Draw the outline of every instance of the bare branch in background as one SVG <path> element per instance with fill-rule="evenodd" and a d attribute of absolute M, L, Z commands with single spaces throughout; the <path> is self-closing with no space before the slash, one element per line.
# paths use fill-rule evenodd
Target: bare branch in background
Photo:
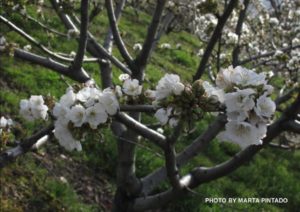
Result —
<path fill-rule="evenodd" d="M 90 78 L 86 72 L 82 69 L 79 73 L 75 73 L 71 72 L 67 66 L 58 62 L 53 60 L 54 59 L 44 57 L 19 49 L 15 49 L 14 54 L 15 57 L 21 59 L 37 64 L 50 69 L 60 74 L 67 76 L 76 81 L 83 83 L 89 80 L 90 80 Z"/>
<path fill-rule="evenodd" d="M 243 24 L 246 17 L 246 14 L 250 0 L 244 0 L 243 5 L 244 3 L 244 7 L 240 12 L 237 24 L 235 31 L 235 32 L 238 36 L 239 41 L 242 33 L 243 25 Z M 238 59 L 240 52 L 240 46 L 238 42 L 233 50 L 232 55 L 232 64 L 234 67 L 237 66 L 239 58 Z"/>
<path fill-rule="evenodd" d="M 151 51 L 152 46 L 155 40 L 155 36 L 156 36 L 159 25 L 163 12 L 166 1 L 167 0 L 157 0 L 156 6 L 150 25 L 149 24 L 147 35 L 145 40 L 143 44 L 141 53 L 138 55 L 135 61 L 136 67 L 137 65 L 138 70 L 135 70 L 135 75 L 139 76 L 138 79 L 142 79 L 142 74 L 144 73 L 140 73 L 145 67 L 149 58 Z"/>
<path fill-rule="evenodd" d="M 112 31 L 114 40 L 120 53 L 129 67 L 133 67 L 133 60 L 126 48 L 126 47 L 123 41 L 119 32 L 119 31 L 116 18 L 114 12 L 112 0 L 105 0 L 105 3 L 107 10 L 108 17 L 110 22 L 110 26 Z"/>
<path fill-rule="evenodd" d="M 88 33 L 88 22 L 89 24 L 88 15 L 88 0 L 81 0 L 81 8 L 80 6 L 81 17 L 80 32 L 79 43 L 76 55 L 74 59 L 73 63 L 70 67 L 71 70 L 75 72 L 80 72 L 85 53 L 87 43 Z"/>
<path fill-rule="evenodd" d="M 237 63 L 239 64 L 237 65 L 243 65 L 245 64 L 253 61 L 256 60 L 266 57 L 269 57 L 275 55 L 276 51 L 273 51 L 269 52 L 262 54 L 257 55 L 241 61 Z M 279 49 L 277 49 L 283 52 L 288 52 L 294 49 L 296 49 L 300 48 L 300 45 L 296 45 L 294 46 L 290 46 L 285 48 Z"/>
<path fill-rule="evenodd" d="M 193 78 L 194 81 L 201 78 L 201 77 L 205 71 L 206 66 L 209 60 L 211 54 L 214 48 L 214 47 L 218 40 L 221 35 L 223 28 L 225 25 L 227 21 L 227 20 L 232 12 L 238 1 L 239 0 L 231 0 L 225 10 L 223 14 L 218 20 L 217 26 L 216 26 L 208 44 L 205 50 L 203 55 L 199 66 L 196 73 Z"/>

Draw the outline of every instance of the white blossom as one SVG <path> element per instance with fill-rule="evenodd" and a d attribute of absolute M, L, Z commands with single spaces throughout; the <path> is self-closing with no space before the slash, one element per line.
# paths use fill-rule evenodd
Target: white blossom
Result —
<path fill-rule="evenodd" d="M 94 106 L 87 108 L 86 113 L 86 122 L 89 123 L 89 124 L 92 129 L 96 129 L 99 124 L 104 123 L 107 121 L 108 116 L 104 109 L 102 104 L 98 103 L 97 102 Z"/>
<path fill-rule="evenodd" d="M 278 19 L 274 17 L 273 17 L 269 19 L 269 23 L 273 25 L 278 25 L 279 23 Z"/>
<path fill-rule="evenodd" d="M 74 106 L 68 111 L 67 117 L 69 120 L 73 122 L 74 126 L 79 127 L 81 127 L 84 122 L 85 122 L 86 116 L 85 109 L 82 105 L 78 104 Z"/>
<path fill-rule="evenodd" d="M 44 101 L 42 96 L 38 96 L 32 95 L 29 100 L 30 105 L 30 109 L 33 117 L 36 119 L 40 118 L 44 120 L 47 118 L 47 114 L 48 108 L 45 104 L 44 106 Z"/>
<path fill-rule="evenodd" d="M 218 74 L 216 79 L 216 83 L 219 88 L 225 89 L 229 89 L 233 87 L 235 85 L 247 86 L 251 85 L 255 86 L 262 85 L 266 84 L 266 77 L 264 73 L 262 73 L 258 74 L 251 70 L 249 70 L 240 66 L 238 66 L 234 68 L 231 66 L 226 69 L 222 69 Z"/>
<path fill-rule="evenodd" d="M 231 44 L 237 44 L 238 43 L 238 39 L 239 39 L 237 34 L 232 32 L 230 32 L 227 34 L 227 38 L 226 43 Z"/>
<path fill-rule="evenodd" d="M 184 85 L 180 82 L 180 79 L 178 75 L 172 74 L 166 74 L 158 83 L 158 84 L 156 87 L 156 99 L 159 100 L 163 99 L 167 97 L 172 94 L 179 95 L 181 94 L 184 89 Z"/>
<path fill-rule="evenodd" d="M 28 44 L 29 45 L 26 45 L 22 48 L 26 51 L 30 51 L 32 48 L 32 46 Z"/>
<path fill-rule="evenodd" d="M 115 92 L 117 97 L 119 97 L 119 98 L 123 96 L 122 90 L 121 86 L 117 85 L 115 87 Z"/>
<path fill-rule="evenodd" d="M 244 149 L 250 145 L 258 145 L 262 144 L 261 138 L 264 136 L 262 136 L 263 132 L 262 133 L 263 129 L 257 128 L 254 126 L 247 122 L 230 121 L 226 124 L 225 128 L 225 131 L 220 133 L 217 137 L 222 141 L 230 141 L 239 145 L 240 145 L 240 147 Z"/>
<path fill-rule="evenodd" d="M 147 98 L 154 99 L 155 99 L 156 95 L 156 91 L 148 89 L 144 92 L 144 94 Z"/>
<path fill-rule="evenodd" d="M 206 81 L 203 82 L 203 87 L 208 97 L 214 97 L 221 103 L 225 102 L 224 101 L 224 96 L 225 94 L 223 89 L 220 89 L 213 86 L 208 82 Z"/>
<path fill-rule="evenodd" d="M 124 81 L 131 78 L 130 77 L 128 74 L 122 74 L 120 75 L 119 76 L 119 80 L 123 82 Z"/>
<path fill-rule="evenodd" d="M 162 43 L 160 46 L 161 49 L 171 49 L 171 45 L 168 43 Z"/>
<path fill-rule="evenodd" d="M 8 128 L 13 125 L 13 123 L 12 119 L 8 118 L 10 119 L 6 119 L 3 115 L 0 120 L 0 128 Z"/>
<path fill-rule="evenodd" d="M 91 88 L 89 87 L 85 87 L 79 91 L 76 95 L 76 99 L 82 102 L 86 102 L 90 97 L 91 93 Z"/>
<path fill-rule="evenodd" d="M 170 106 L 168 109 L 162 108 L 158 109 L 155 114 L 154 116 L 158 119 L 161 124 L 163 125 L 167 124 L 167 123 L 169 119 L 169 115 L 170 117 L 172 109 Z"/>
<path fill-rule="evenodd" d="M 33 121 L 34 119 L 33 115 L 32 115 L 30 107 L 30 102 L 26 99 L 24 99 L 20 101 L 20 115 L 24 118 L 29 121 Z"/>
<path fill-rule="evenodd" d="M 103 106 L 106 112 L 110 115 L 115 115 L 117 112 L 119 108 L 119 104 L 117 99 L 113 92 L 106 91 L 104 90 L 103 94 L 100 96 L 99 101 Z"/>
<path fill-rule="evenodd" d="M 31 112 L 34 118 L 37 119 L 42 118 L 40 119 L 46 120 L 47 118 L 47 116 L 48 106 L 44 105 L 39 105 L 31 108 Z"/>
<path fill-rule="evenodd" d="M 77 37 L 80 33 L 77 29 L 69 29 L 67 33 L 67 38 L 69 39 Z"/>
<path fill-rule="evenodd" d="M 61 122 L 62 122 L 66 124 L 70 121 L 69 120 L 67 116 L 67 115 L 69 112 L 70 108 L 66 107 L 63 105 L 59 103 L 55 103 L 55 105 L 53 109 L 53 114 L 55 118 Z"/>
<path fill-rule="evenodd" d="M 254 110 L 259 117 L 264 118 L 270 118 L 274 113 L 276 109 L 276 105 L 275 105 L 274 101 L 271 100 L 271 98 L 266 96 L 267 95 L 262 95 L 257 99 L 256 106 L 255 105 Z"/>
<path fill-rule="evenodd" d="M 232 87 L 233 85 L 232 79 L 231 79 L 234 72 L 234 68 L 231 66 L 230 66 L 226 69 L 221 69 L 216 78 L 216 84 L 219 88 L 223 89 L 227 89 Z"/>
<path fill-rule="evenodd" d="M 234 68 L 234 71 L 231 77 L 232 82 L 238 85 L 246 86 L 251 85 L 255 86 L 260 85 L 266 84 L 265 75 L 266 74 L 262 73 L 258 74 L 251 70 L 244 68 L 240 66 L 238 66 Z"/>
<path fill-rule="evenodd" d="M 136 51 L 141 51 L 142 49 L 142 45 L 139 43 L 135 43 L 133 46 L 133 50 Z"/>
<path fill-rule="evenodd" d="M 123 86 L 123 92 L 128 95 L 133 96 L 137 96 L 141 94 L 142 90 L 142 87 L 143 86 L 139 85 L 139 81 L 136 79 L 128 79 L 124 81 Z"/>
<path fill-rule="evenodd" d="M 243 111 L 246 112 L 252 109 L 255 105 L 253 94 L 256 92 L 252 89 L 248 88 L 247 89 L 239 90 L 235 92 L 225 94 L 225 100 L 224 102 L 226 106 L 226 111 L 229 112 Z"/>
<path fill-rule="evenodd" d="M 70 107 L 71 106 L 75 103 L 76 99 L 76 95 L 73 90 L 72 88 L 68 88 L 66 93 L 61 97 L 59 103 L 64 106 L 66 107 Z"/>
<path fill-rule="evenodd" d="M 172 128 L 177 126 L 179 121 L 179 119 L 174 117 L 173 117 L 171 118 L 170 118 L 169 122 L 169 126 Z"/>
<path fill-rule="evenodd" d="M 44 120 L 47 118 L 47 114 L 48 108 L 44 103 L 43 97 L 41 96 L 32 95 L 29 100 L 26 100 L 24 99 L 20 101 L 20 114 L 26 119 L 30 121 L 33 121 L 34 119 L 38 119 L 40 118 Z"/>
<path fill-rule="evenodd" d="M 73 137 L 66 124 L 61 123 L 60 121 L 56 121 L 55 124 L 54 134 L 55 136 L 58 140 L 59 144 L 65 148 L 66 150 L 71 151 L 75 149 L 78 151 L 81 151 L 82 149 L 81 143 L 75 139 Z"/>

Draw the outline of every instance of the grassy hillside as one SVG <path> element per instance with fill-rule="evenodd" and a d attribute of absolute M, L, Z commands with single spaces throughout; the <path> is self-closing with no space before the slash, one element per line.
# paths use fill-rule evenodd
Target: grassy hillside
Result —
<path fill-rule="evenodd" d="M 106 211 L 110 209 L 114 190 L 116 162 L 116 140 L 108 130 L 103 132 L 104 136 L 102 141 L 95 141 L 85 142 L 83 152 L 77 153 L 69 153 L 60 148 L 54 139 L 42 149 L 37 152 L 28 154 L 20 158 L 12 165 L 0 171 L 0 211 Z M 282 151 L 267 148 L 257 155 L 254 160 L 239 169 L 231 175 L 201 186 L 186 198 L 167 207 L 163 211 L 230 211 L 234 210 L 249 211 L 295 211 L 300 204 L 300 152 Z M 43 123 L 27 123 L 18 116 L 18 104 L 21 98 L 27 98 L 32 94 L 52 95 L 58 98 L 65 90 L 68 83 L 74 83 L 68 79 L 64 80 L 57 74 L 39 66 L 20 61 L 0 54 L 0 115 L 7 114 L 23 126 L 19 136 L 25 136 L 40 128 Z M 172 32 L 162 38 L 160 44 L 166 42 L 171 44 L 172 49 L 158 49 L 152 57 L 146 71 L 146 87 L 154 86 L 158 79 L 167 72 L 172 72 L 181 75 L 184 80 L 190 80 L 200 61 L 196 54 L 201 45 L 198 39 L 185 32 Z M 120 29 L 127 46 L 132 55 L 136 54 L 131 47 L 136 43 L 142 43 L 147 30 L 145 27 L 150 20 L 148 15 L 141 13 L 138 18 L 132 9 L 127 8 L 120 23 Z M 76 42 L 63 37 L 58 38 L 50 36 L 29 20 L 25 21 L 17 14 L 12 14 L 10 19 L 41 41 L 44 44 L 68 53 L 76 49 Z M 239 150 L 236 146 L 213 141 L 207 150 L 186 166 L 184 171 L 188 171 L 195 165 L 214 165 L 227 159 Z M 204 203 L 205 197 L 285 197 L 289 199 L 288 204 L 212 204 Z M 139 146 L 137 152 L 137 175 L 143 176 L 164 163 L 159 154 Z M 102 43 L 108 28 L 104 10 L 100 16 L 94 20 L 90 30 L 95 36 L 99 37 L 98 41 Z M 180 149 L 203 131 L 213 117 L 208 116 L 197 125 L 197 130 L 190 135 L 181 139 L 177 148 Z M 8 41 L 17 43 L 22 47 L 29 43 L 5 26 L 0 24 Z M 65 32 L 58 19 L 51 11 L 45 10 L 45 17 L 51 17 L 47 24 L 62 32 Z M 85 68 L 100 85 L 98 64 L 85 64 Z M 117 78 L 120 72 L 114 68 L 114 81 L 118 82 Z M 28 7 L 28 11 L 32 16 L 36 16 L 35 9 Z M 174 48 L 178 43 L 182 44 L 180 49 Z M 144 116 L 145 121 L 151 118 Z"/>

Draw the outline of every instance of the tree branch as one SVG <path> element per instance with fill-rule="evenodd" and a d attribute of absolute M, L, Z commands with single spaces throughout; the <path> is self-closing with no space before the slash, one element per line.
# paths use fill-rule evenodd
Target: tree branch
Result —
<path fill-rule="evenodd" d="M 117 24 L 117 22 L 113 7 L 112 0 L 105 0 L 105 4 L 107 9 L 108 18 L 109 18 L 110 25 L 113 35 L 114 40 L 117 46 L 120 53 L 129 67 L 133 67 L 133 60 L 126 48 L 124 43 L 120 35 L 119 30 Z"/>
<path fill-rule="evenodd" d="M 49 28 L 51 27 L 45 25 L 45 24 L 34 18 L 28 14 L 26 13 L 27 14 L 18 13 L 27 19 L 35 23 L 45 30 L 58 35 L 60 36 L 67 37 L 67 34 L 60 32 L 52 28 Z"/>
<path fill-rule="evenodd" d="M 90 78 L 86 72 L 82 69 L 79 73 L 76 73 L 70 72 L 69 68 L 65 65 L 57 62 L 53 60 L 50 58 L 43 57 L 20 49 L 15 49 L 14 54 L 15 57 L 24 60 L 37 64 L 50 69 L 58 73 L 66 76 L 72 79 L 81 83 L 84 83 L 91 79 Z"/>
<path fill-rule="evenodd" d="M 241 61 L 237 64 L 239 65 L 243 65 L 250 62 L 254 60 L 257 60 L 261 58 L 273 56 L 276 52 L 277 51 L 272 51 L 270 52 L 269 52 L 262 54 L 257 55 Z M 279 49 L 279 50 L 283 52 L 287 52 L 292 50 L 295 49 L 300 48 L 300 45 L 296 45 L 294 46 L 290 46 L 285 48 Z"/>
<path fill-rule="evenodd" d="M 112 72 L 111 63 L 110 61 L 105 63 L 104 62 L 100 62 L 101 78 L 103 87 L 105 88 L 114 86 L 113 85 L 112 80 Z M 107 52 L 111 54 L 112 50 L 113 41 L 113 37 L 111 28 L 109 26 L 108 31 L 104 41 L 103 46 L 107 51 Z M 125 6 L 126 0 L 122 0 L 117 3 L 115 11 L 115 17 L 117 21 L 120 17 L 124 6 Z"/>
<path fill-rule="evenodd" d="M 223 14 L 218 20 L 217 26 L 216 27 L 206 48 L 202 58 L 199 66 L 196 73 L 193 78 L 194 81 L 198 79 L 202 76 L 204 72 L 210 56 L 216 43 L 222 32 L 223 28 L 234 8 L 238 0 L 231 0 L 225 10 Z"/>
<path fill-rule="evenodd" d="M 19 156 L 29 151 L 35 143 L 36 143 L 45 136 L 51 134 L 54 129 L 53 123 L 47 127 L 36 133 L 30 137 L 25 139 L 22 141 L 21 141 L 19 145 L 11 149 L 7 150 L 3 151 L 5 152 L 0 153 L 0 169 L 5 167 L 7 165 L 12 162 Z"/>
<path fill-rule="evenodd" d="M 166 139 L 166 137 L 153 130 L 146 127 L 146 126 L 132 118 L 128 115 L 124 113 L 120 113 L 116 115 L 116 119 L 137 133 L 148 139 L 152 142 L 158 146 L 163 149 L 165 149 Z"/>
<path fill-rule="evenodd" d="M 294 132 L 295 133 L 300 134 L 300 123 L 299 121 L 291 120 L 289 121 L 288 121 L 284 127 L 285 130 L 290 132 Z"/>
<path fill-rule="evenodd" d="M 223 128 L 226 122 L 226 116 L 222 115 L 220 115 L 207 129 L 207 130 L 198 137 L 187 147 L 181 152 L 176 156 L 177 164 L 178 168 L 179 168 L 184 165 L 194 157 L 198 155 L 202 150 L 204 150 L 209 143 Z M 143 191 L 142 190 L 143 195 L 147 195 L 148 194 L 157 186 L 163 181 L 166 179 L 166 171 L 165 167 L 161 167 L 153 172 L 142 179 Z"/>
<path fill-rule="evenodd" d="M 81 15 L 80 34 L 79 43 L 76 55 L 74 59 L 73 63 L 70 67 L 70 69 L 74 72 L 80 72 L 81 70 L 82 64 L 84 57 L 87 43 L 88 33 L 88 25 L 89 21 L 88 12 L 88 0 L 81 0 L 81 8 L 80 6 Z"/>
<path fill-rule="evenodd" d="M 156 7 L 153 16 L 152 20 L 148 28 L 148 30 L 146 38 L 143 44 L 143 46 L 141 52 L 137 57 L 135 61 L 136 66 L 137 64 L 138 70 L 135 70 L 135 72 L 139 72 L 143 70 L 145 67 L 149 58 L 151 50 L 151 48 L 155 40 L 155 38 L 164 8 L 166 1 L 167 0 L 157 0 Z M 138 75 L 141 73 L 135 73 Z"/>
<path fill-rule="evenodd" d="M 235 32 L 238 36 L 238 40 L 240 41 L 240 38 L 242 33 L 243 23 L 246 17 L 246 14 L 247 10 L 250 0 L 244 0 L 243 5 L 244 3 L 244 7 L 242 11 L 240 12 L 236 28 Z M 234 67 L 237 66 L 239 58 L 238 60 L 238 58 L 240 51 L 240 47 L 239 42 L 235 47 L 232 53 L 232 64 Z"/>
<path fill-rule="evenodd" d="M 120 111 L 129 112 L 154 112 L 159 108 L 157 108 L 152 105 L 121 105 L 120 107 Z"/>
<path fill-rule="evenodd" d="M 62 56 L 54 52 L 53 52 L 40 43 L 34 38 L 32 37 L 21 29 L 15 25 L 7 19 L 4 17 L 0 15 L 0 21 L 8 26 L 13 30 L 19 34 L 27 40 L 38 47 L 46 53 L 51 56 L 62 61 L 68 62 L 72 62 L 73 60 L 73 58 L 65 57 Z"/>
<path fill-rule="evenodd" d="M 87 50 L 95 57 L 102 59 L 107 59 L 109 60 L 117 67 L 122 71 L 127 74 L 131 75 L 131 71 L 121 62 L 118 59 L 111 55 L 111 53 L 107 51 L 104 47 L 99 44 L 90 32 L 88 32 Z M 78 30 L 76 26 L 72 21 L 70 17 L 62 12 L 62 11 L 59 7 L 59 5 L 56 0 L 51 0 L 51 3 L 61 20 L 67 29 L 71 29 Z"/>

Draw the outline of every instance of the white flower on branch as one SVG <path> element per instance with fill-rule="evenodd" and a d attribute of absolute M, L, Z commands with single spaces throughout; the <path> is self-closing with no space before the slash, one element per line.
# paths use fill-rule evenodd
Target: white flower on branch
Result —
<path fill-rule="evenodd" d="M 63 95 L 60 99 L 60 104 L 66 107 L 70 107 L 71 106 L 75 103 L 76 99 L 76 95 L 73 90 L 72 88 L 68 88 L 66 94 Z"/>
<path fill-rule="evenodd" d="M 253 89 L 247 88 L 248 89 L 240 90 L 239 90 L 235 92 L 225 94 L 225 100 L 224 102 L 226 106 L 226 111 L 229 112 L 242 111 L 246 112 L 252 109 L 255 105 L 254 98 L 253 94 L 255 94 L 255 92 Z"/>
<path fill-rule="evenodd" d="M 232 76 L 232 80 L 235 84 L 245 86 L 247 86 L 251 85 L 256 86 L 266 84 L 265 75 L 264 73 L 257 74 L 257 73 L 251 70 L 244 68 L 240 66 L 236 66 L 238 67 L 235 67 L 234 72 Z"/>
<path fill-rule="evenodd" d="M 44 103 L 43 97 L 41 96 L 32 95 L 29 100 L 24 99 L 20 101 L 20 114 L 26 119 L 30 121 L 32 121 L 36 119 L 41 119 L 46 120 L 47 118 L 47 114 L 48 108 Z"/>
<path fill-rule="evenodd" d="M 105 89 L 99 99 L 99 101 L 103 106 L 106 112 L 110 115 L 115 115 L 119 109 L 119 103 L 115 95 L 112 91 Z"/>
<path fill-rule="evenodd" d="M 144 94 L 145 96 L 150 99 L 155 99 L 156 95 L 156 91 L 148 89 L 144 92 Z"/>
<path fill-rule="evenodd" d="M 96 129 L 99 124 L 104 123 L 107 121 L 108 116 L 104 109 L 102 104 L 98 103 L 97 102 L 94 106 L 87 108 L 86 113 L 86 121 L 92 129 Z"/>
<path fill-rule="evenodd" d="M 172 94 L 176 95 L 180 95 L 184 89 L 184 85 L 180 82 L 180 79 L 178 75 L 174 74 L 166 74 L 158 83 L 158 84 L 156 87 L 156 99 L 159 100 L 163 99 L 167 97 Z"/>
<path fill-rule="evenodd" d="M 240 66 L 238 66 L 234 68 L 231 66 L 226 69 L 222 69 L 219 74 L 218 74 L 216 79 L 216 83 L 219 88 L 226 89 L 224 90 L 229 89 L 235 85 L 243 86 L 246 87 L 244 86 L 254 85 L 252 86 L 262 85 L 266 84 L 266 77 L 264 73 L 257 74 L 257 73 L 251 70 L 249 70 Z"/>
<path fill-rule="evenodd" d="M 70 121 L 69 120 L 67 117 L 67 113 L 68 114 L 70 109 L 69 107 L 65 107 L 65 106 L 59 103 L 55 103 L 55 105 L 53 109 L 53 114 L 56 119 L 66 124 Z"/>
<path fill-rule="evenodd" d="M 139 86 L 139 81 L 136 79 L 128 79 L 124 81 L 123 85 L 123 89 L 124 93 L 130 96 L 137 96 L 141 94 L 142 90 L 142 86 L 140 84 Z"/>
<path fill-rule="evenodd" d="M 266 96 L 267 95 L 261 95 L 257 100 L 256 106 L 254 108 L 255 113 L 256 111 L 257 116 L 258 116 L 264 119 L 266 118 L 267 119 L 271 117 L 274 113 L 276 109 L 276 105 L 275 105 L 274 101 L 271 100 L 271 98 Z"/>
<path fill-rule="evenodd" d="M 26 45 L 22 48 L 26 51 L 30 51 L 32 48 L 32 46 L 28 44 L 29 45 Z"/>
<path fill-rule="evenodd" d="M 120 75 L 119 76 L 119 80 L 123 82 L 124 81 L 131 78 L 130 77 L 128 74 L 122 74 Z"/>
<path fill-rule="evenodd" d="M 171 45 L 168 43 L 162 43 L 160 46 L 161 49 L 171 49 Z"/>
<path fill-rule="evenodd" d="M 225 125 L 226 130 L 218 135 L 218 138 L 222 141 L 230 141 L 237 144 L 242 148 L 245 148 L 250 145 L 258 145 L 263 144 L 261 140 L 263 136 L 262 137 L 263 125 L 258 128 L 257 128 L 249 123 L 247 122 L 230 121 Z"/>
<path fill-rule="evenodd" d="M 79 91 L 76 95 L 76 99 L 84 103 L 85 102 L 90 98 L 91 98 L 91 88 L 89 87 L 85 87 Z"/>
<path fill-rule="evenodd" d="M 20 115 L 24 118 L 29 121 L 33 121 L 34 119 L 30 109 L 30 104 L 28 100 L 26 99 L 24 99 L 20 101 Z"/>
<path fill-rule="evenodd" d="M 135 43 L 133 46 L 133 50 L 136 51 L 141 51 L 142 49 L 142 45 L 139 43 Z"/>
<path fill-rule="evenodd" d="M 12 118 L 11 120 L 10 118 L 6 119 L 3 115 L 0 120 L 0 128 L 4 128 L 11 127 L 13 124 Z"/>
<path fill-rule="evenodd" d="M 269 19 L 269 23 L 272 25 L 278 25 L 279 23 L 278 19 L 274 17 L 273 17 Z"/>
<path fill-rule="evenodd" d="M 86 118 L 85 108 L 82 105 L 78 104 L 74 106 L 68 111 L 67 118 L 71 121 L 72 121 L 75 127 L 81 127 L 84 122 L 85 122 Z"/>
<path fill-rule="evenodd" d="M 154 116 L 157 118 L 162 125 L 166 125 L 169 119 L 170 114 L 171 116 L 172 108 L 170 107 L 166 109 L 165 108 L 161 108 L 157 110 Z"/>
<path fill-rule="evenodd" d="M 225 94 L 223 89 L 217 88 L 211 85 L 209 82 L 205 81 L 203 83 L 203 87 L 207 96 L 210 97 L 216 98 L 220 103 L 223 103 L 224 101 L 224 94 Z"/>
<path fill-rule="evenodd" d="M 117 85 L 115 87 L 115 92 L 117 97 L 119 98 L 123 96 L 122 90 L 121 86 Z"/>
<path fill-rule="evenodd" d="M 68 126 L 59 121 L 56 121 L 55 124 L 54 136 L 58 139 L 60 145 L 64 147 L 66 150 L 71 151 L 75 149 L 78 151 L 81 151 L 82 149 L 81 143 L 75 139 L 74 138 L 68 128 Z"/>
<path fill-rule="evenodd" d="M 169 126 L 172 128 L 177 126 L 179 121 L 179 119 L 174 117 L 173 117 L 171 118 L 170 118 L 169 122 Z"/>
<path fill-rule="evenodd" d="M 238 42 L 239 37 L 238 36 L 237 34 L 232 32 L 228 32 L 226 40 L 227 45 L 228 44 L 237 44 Z"/>
<path fill-rule="evenodd" d="M 80 32 L 76 29 L 69 29 L 67 33 L 67 37 L 68 39 L 75 38 L 78 36 L 79 36 Z"/>

